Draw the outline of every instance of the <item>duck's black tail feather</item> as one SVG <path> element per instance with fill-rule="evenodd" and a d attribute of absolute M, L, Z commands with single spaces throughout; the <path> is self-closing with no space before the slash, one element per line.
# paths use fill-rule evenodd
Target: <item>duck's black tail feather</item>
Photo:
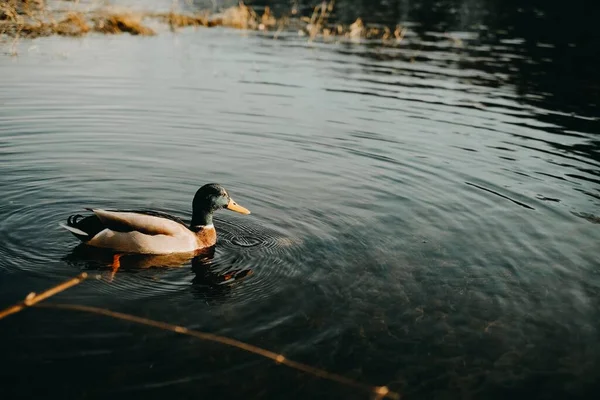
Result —
<path fill-rule="evenodd" d="M 88 241 L 101 231 L 105 229 L 105 227 L 96 215 L 93 215 L 85 217 L 79 214 L 73 214 L 68 217 L 66 225 L 62 223 L 59 225 L 61 226 L 69 231 L 76 237 L 83 242 L 87 242 Z"/>

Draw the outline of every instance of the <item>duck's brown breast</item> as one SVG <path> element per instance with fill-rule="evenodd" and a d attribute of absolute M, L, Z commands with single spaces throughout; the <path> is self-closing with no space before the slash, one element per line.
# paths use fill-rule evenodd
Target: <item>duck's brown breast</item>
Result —
<path fill-rule="evenodd" d="M 216 236 L 216 231 L 214 227 L 204 228 L 196 232 L 196 240 L 197 238 L 199 248 L 211 247 L 216 244 L 217 234 Z"/>

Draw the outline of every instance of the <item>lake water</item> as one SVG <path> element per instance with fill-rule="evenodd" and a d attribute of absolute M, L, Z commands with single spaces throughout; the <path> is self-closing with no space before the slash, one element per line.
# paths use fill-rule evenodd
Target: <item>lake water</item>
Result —
<path fill-rule="evenodd" d="M 414 21 L 401 44 L 312 42 L 292 32 L 277 36 L 218 28 L 164 32 L 154 37 L 91 35 L 81 39 L 49 38 L 19 42 L 19 56 L 0 55 L 0 309 L 84 271 L 99 275 L 49 300 L 109 308 L 239 339 L 372 385 L 386 385 L 412 399 L 595 398 L 600 374 L 599 318 L 600 156 L 597 85 L 587 64 L 571 65 L 579 45 L 525 37 L 519 29 L 471 28 L 477 20 L 457 26 Z M 239 350 L 101 316 L 49 309 L 29 309 L 0 321 L 1 398 L 61 397 L 70 398 L 192 398 L 369 398 L 364 392 L 312 377 Z M 81 252 L 74 237 L 57 225 L 85 207 L 152 208 L 190 219 L 192 197 L 197 188 L 208 182 L 220 182 L 252 215 L 218 212 L 215 223 L 219 238 L 213 258 L 160 267 L 162 260 L 123 259 L 121 269 L 111 278 L 108 259 Z"/>

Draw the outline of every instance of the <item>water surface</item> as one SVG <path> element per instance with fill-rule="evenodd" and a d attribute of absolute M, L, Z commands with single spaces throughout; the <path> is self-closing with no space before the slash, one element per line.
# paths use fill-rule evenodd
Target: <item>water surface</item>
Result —
<path fill-rule="evenodd" d="M 376 43 L 312 43 L 292 32 L 273 36 L 222 29 L 184 30 L 148 38 L 130 36 L 38 39 L 19 43 L 20 57 L 0 57 L 0 302 L 7 305 L 85 270 L 101 276 L 57 296 L 55 300 L 110 308 L 228 336 L 276 351 L 295 359 L 372 384 L 385 385 L 409 398 L 589 398 L 598 386 L 600 351 L 598 344 L 600 165 L 597 115 L 591 106 L 597 85 L 582 82 L 581 103 L 560 100 L 561 82 L 548 92 L 544 74 L 536 80 L 537 55 L 529 54 L 520 37 L 498 32 L 488 38 L 476 30 L 427 30 L 416 21 L 401 45 L 383 47 Z M 220 398 L 365 398 L 364 393 L 306 376 L 240 351 L 102 317 L 57 310 L 32 309 L 0 321 L 4 366 L 1 389 L 11 398 L 45 394 L 71 398 L 216 396 Z M 220 212 L 215 222 L 220 241 L 211 257 L 160 267 L 164 260 L 128 259 L 111 279 L 107 258 L 80 253 L 75 238 L 58 226 L 68 215 L 88 207 L 152 208 L 190 219 L 193 192 L 207 182 L 221 182 L 251 216 Z"/>

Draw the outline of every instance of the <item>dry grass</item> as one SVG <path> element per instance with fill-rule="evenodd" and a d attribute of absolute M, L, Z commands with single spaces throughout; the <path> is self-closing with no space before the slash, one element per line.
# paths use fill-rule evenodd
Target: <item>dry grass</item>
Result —
<path fill-rule="evenodd" d="M 155 35 L 154 30 L 143 25 L 142 23 L 143 15 L 139 15 L 128 13 L 113 13 L 109 14 L 103 14 L 93 18 L 95 24 L 94 27 L 94 31 L 106 34 L 115 34 L 128 33 L 132 35 L 150 36 Z"/>
<path fill-rule="evenodd" d="M 245 4 L 241 2 L 238 6 L 228 8 L 221 14 L 212 19 L 213 23 L 217 26 L 219 25 L 237 29 L 248 30 L 257 30 L 260 24 L 258 15 L 256 13 L 252 8 L 245 5 Z"/>
<path fill-rule="evenodd" d="M 10 19 L 14 19 L 18 15 L 29 15 L 34 13 L 43 11 L 45 8 L 45 2 L 42 0 L 8 0 L 0 3 L 0 20 Z"/>
<path fill-rule="evenodd" d="M 266 6 L 263 14 L 261 17 L 259 28 L 261 30 L 271 29 L 276 26 L 277 26 L 277 20 L 271 13 L 270 7 Z"/>
<path fill-rule="evenodd" d="M 53 35 L 66 36 L 81 36 L 89 32 L 90 28 L 85 18 L 81 13 L 68 13 L 61 21 L 44 21 L 29 15 L 26 17 L 19 15 L 11 20 L 0 23 L 0 34 L 4 34 L 15 37 L 34 38 L 42 36 L 49 36 Z"/>
<path fill-rule="evenodd" d="M 81 13 L 71 12 L 61 21 L 53 27 L 54 30 L 57 34 L 65 36 L 80 36 L 85 34 L 90 31 L 90 27 L 87 22 L 85 16 Z"/>
<path fill-rule="evenodd" d="M 168 13 L 157 13 L 148 15 L 168 24 L 173 31 L 177 29 L 177 28 L 190 27 L 190 26 L 197 27 L 201 26 L 206 27 L 212 26 L 209 17 L 206 13 L 190 14 L 185 14 L 177 13 L 172 11 Z"/>
<path fill-rule="evenodd" d="M 400 26 L 393 27 L 383 26 L 367 26 L 360 17 L 352 25 L 345 26 L 332 21 L 334 1 L 324 2 L 315 7 L 311 17 L 297 17 L 293 10 L 290 16 L 275 17 L 269 7 L 265 7 L 261 16 L 255 10 L 241 2 L 237 6 L 231 7 L 218 14 L 202 13 L 181 13 L 173 11 L 165 13 L 118 11 L 110 7 L 98 7 L 92 10 L 83 11 L 75 8 L 79 2 L 75 2 L 72 11 L 51 12 L 46 8 L 43 0 L 8 0 L 0 3 L 0 36 L 17 38 L 31 38 L 54 35 L 69 36 L 81 36 L 94 32 L 105 34 L 117 34 L 128 33 L 132 35 L 151 36 L 157 33 L 144 24 L 144 20 L 155 20 L 167 24 L 173 31 L 186 27 L 213 27 L 220 26 L 243 30 L 250 30 L 267 32 L 274 31 L 276 37 L 283 31 L 297 31 L 300 36 L 307 36 L 311 40 L 323 39 L 328 40 L 348 39 L 354 41 L 366 39 L 371 40 L 381 40 L 384 44 L 397 43 L 403 39 L 406 30 Z"/>
<path fill-rule="evenodd" d="M 15 21 L 19 18 L 19 14 L 15 8 L 8 3 L 3 3 L 1 4 L 0 5 L 0 20 L 3 21 Z"/>

